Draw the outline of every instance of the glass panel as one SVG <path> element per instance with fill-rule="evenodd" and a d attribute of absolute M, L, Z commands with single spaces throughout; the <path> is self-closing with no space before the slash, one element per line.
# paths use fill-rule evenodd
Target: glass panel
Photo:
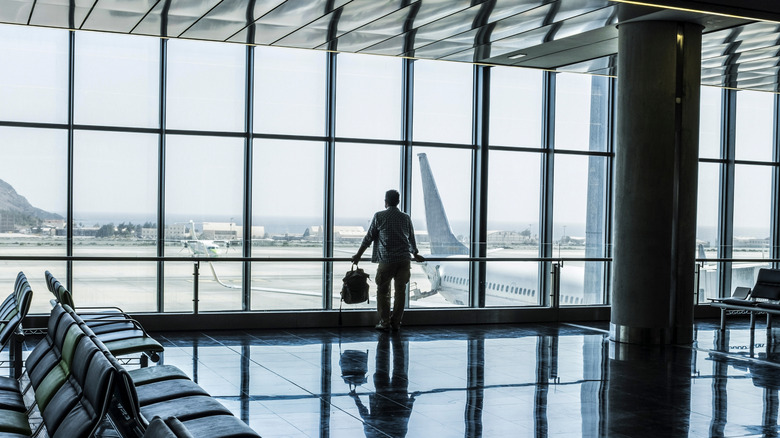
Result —
<path fill-rule="evenodd" d="M 175 136 L 168 136 L 166 156 L 166 203 L 165 256 L 181 256 L 189 254 L 200 257 L 241 256 L 238 246 L 243 236 L 242 219 L 243 177 L 243 139 L 236 138 Z M 241 307 L 241 263 L 219 263 L 214 265 L 215 272 L 211 272 L 211 266 L 202 265 L 200 284 L 200 310 L 235 310 Z M 185 264 L 183 269 L 166 264 L 165 291 L 166 310 L 190 309 L 191 304 L 191 285 L 192 264 Z M 175 272 L 174 276 L 190 275 L 184 283 L 171 281 L 166 273 L 170 270 Z M 185 290 L 171 290 L 168 285 Z M 180 297 L 186 302 L 175 302 Z"/>
<path fill-rule="evenodd" d="M 66 123 L 68 116 L 68 68 L 69 36 L 68 31 L 33 27 L 0 25 L 0 57 L 4 66 L 0 69 L 0 120 L 33 122 Z"/>
<path fill-rule="evenodd" d="M 324 147 L 322 143 L 266 140 L 255 140 L 254 159 L 252 218 L 252 255 L 270 257 L 322 257 L 324 237 L 322 213 L 323 209 L 322 202 L 324 174 Z M 322 309 L 322 263 L 293 263 L 252 263 L 252 308 L 258 310 L 283 309 Z M 282 163 L 295 163 L 296 172 L 292 172 Z"/>
<path fill-rule="evenodd" d="M 245 124 L 246 46 L 240 45 L 168 39 L 167 102 L 166 120 L 168 129 L 186 129 L 214 131 L 243 131 Z"/>
<path fill-rule="evenodd" d="M 504 67 L 495 67 L 491 69 L 490 82 L 490 119 L 489 132 L 491 145 L 531 147 L 540 147 L 542 136 L 542 74 L 541 70 Z"/>
<path fill-rule="evenodd" d="M 601 151 L 606 151 L 608 142 L 609 85 L 610 77 L 560 73 L 556 77 L 555 93 L 556 97 L 555 118 L 555 149 L 561 149 Z"/>
<path fill-rule="evenodd" d="M 697 252 L 696 258 L 717 258 L 719 202 L 719 180 L 720 164 L 714 163 L 699 163 L 698 203 L 697 210 L 697 234 L 696 238 Z M 701 262 L 699 285 L 699 302 L 709 302 L 706 298 L 718 298 L 718 264 L 713 262 Z"/>
<path fill-rule="evenodd" d="M 164 312 L 193 312 L 194 285 L 193 281 L 194 275 L 194 262 L 164 262 Z M 208 275 L 208 266 L 202 265 L 204 275 Z"/>
<path fill-rule="evenodd" d="M 487 265 L 485 290 L 486 294 L 485 302 L 486 306 L 538 306 L 543 298 L 539 288 L 539 262 L 488 262 Z M 504 257 L 529 257 L 521 251 L 510 249 L 505 251 L 501 251 L 495 256 Z M 532 256 L 537 257 L 538 253 Z"/>
<path fill-rule="evenodd" d="M 299 142 L 268 140 L 255 140 L 253 174 L 253 221 L 252 256 L 281 257 L 323 257 L 323 223 L 324 144 L 317 142 Z M 313 264 L 290 263 L 253 263 L 252 293 L 252 309 L 304 309 L 322 308 L 322 265 L 318 262 Z M 291 172 L 288 163 L 295 163 L 295 172 Z"/>
<path fill-rule="evenodd" d="M 539 253 L 540 154 L 497 151 L 490 151 L 488 182 L 488 232 L 487 241 L 489 256 L 508 257 L 537 257 Z M 512 250 L 518 254 L 506 255 L 506 249 Z"/>
<path fill-rule="evenodd" d="M 398 189 L 400 181 L 400 146 L 340 143 L 336 145 L 335 165 L 336 169 L 334 195 L 335 206 L 334 215 L 334 253 L 341 257 L 348 257 L 357 252 L 374 214 L 384 209 L 384 196 L 386 191 L 393 188 Z M 364 253 L 362 267 L 374 280 L 376 272 L 376 264 L 369 263 L 374 245 Z M 343 275 L 351 266 L 347 263 L 334 263 L 333 285 L 340 285 Z M 375 308 L 375 300 L 376 288 L 373 284 L 370 291 L 370 303 L 351 305 L 350 308 Z M 340 300 L 340 296 L 335 289 L 332 304 L 337 309 Z"/>
<path fill-rule="evenodd" d="M 157 232 L 157 189 L 158 136 L 150 134 L 92 131 L 75 131 L 74 139 L 74 255 L 113 256 L 155 256 Z"/>
<path fill-rule="evenodd" d="M 0 245 L 7 247 L 3 251 L 11 251 L 11 247 L 19 247 L 12 250 L 18 251 L 17 255 L 66 255 L 65 231 L 67 208 L 67 132 L 63 130 L 0 127 L 0 185 L 3 200 L 0 209 Z"/>
<path fill-rule="evenodd" d="M 38 314 L 49 315 L 52 309 L 50 302 L 54 297 L 48 290 L 44 274 L 48 270 L 59 280 L 64 283 L 66 279 L 66 265 L 65 261 L 15 260 L 0 260 L 0 284 L 4 285 L 7 294 L 11 292 L 17 276 L 20 271 L 24 272 L 33 291 L 32 299 L 28 315 Z M 34 256 L 62 256 L 64 251 L 64 237 L 60 246 L 51 246 L 47 244 L 36 244 Z M 0 252 L 5 256 L 29 256 L 29 246 L 8 246 L 3 242 L 0 246 Z M 0 243 L 4 240 L 0 233 Z"/>
<path fill-rule="evenodd" d="M 145 127 L 159 127 L 159 77 L 160 39 L 154 38 L 94 32 L 76 32 L 75 75 L 75 122 L 81 124 L 120 126 Z"/>
<path fill-rule="evenodd" d="M 701 158 L 720 158 L 720 153 L 721 121 L 722 89 L 718 88 L 702 86 L 701 91 L 699 154 Z"/>
<path fill-rule="evenodd" d="M 321 228 L 323 224 L 324 144 L 317 142 L 306 142 L 271 140 L 255 140 L 253 156 L 253 234 L 253 255 L 271 255 L 277 257 L 285 257 L 284 252 L 287 248 L 297 251 L 296 247 L 310 247 L 319 248 L 319 253 L 312 251 L 315 257 L 323 257 L 322 250 L 324 235 Z M 291 172 L 290 166 L 293 162 L 295 171 Z"/>
<path fill-rule="evenodd" d="M 605 219 L 604 215 L 606 202 L 605 183 L 608 170 L 606 157 L 565 155 L 555 156 L 555 170 L 553 238 L 554 242 L 553 257 L 589 258 L 605 256 Z M 582 302 L 586 304 L 603 304 L 604 272 L 604 265 L 600 262 L 567 261 L 563 270 L 561 285 L 561 296 L 567 295 L 573 303 Z"/>
<path fill-rule="evenodd" d="M 735 170 L 733 259 L 760 259 L 769 258 L 769 244 L 772 195 L 772 168 L 768 166 L 744 165 L 737 164 Z M 725 292 L 730 295 L 734 287 L 739 286 L 753 287 L 754 283 L 754 275 L 759 267 L 768 267 L 768 263 L 757 263 L 733 263 L 732 268 L 732 290 Z"/>
<path fill-rule="evenodd" d="M 472 110 L 473 68 L 472 64 L 435 61 L 418 61 L 414 61 L 414 139 L 418 141 L 428 141 L 470 144 L 472 136 Z"/>
<path fill-rule="evenodd" d="M 153 312 L 157 310 L 157 268 L 155 262 L 73 262 L 73 279 L 74 283 L 71 289 L 76 307 L 98 307 L 103 306 L 118 307 L 127 312 Z M 64 282 L 64 277 L 59 279 Z"/>
<path fill-rule="evenodd" d="M 323 135 L 326 124 L 325 116 L 326 104 L 326 56 L 324 52 L 259 46 L 255 48 L 255 69 L 254 132 L 298 135 Z"/>
<path fill-rule="evenodd" d="M 737 160 L 772 161 L 774 103 L 775 95 L 771 93 L 741 90 L 737 92 L 736 127 L 736 141 L 735 151 Z"/>
<path fill-rule="evenodd" d="M 469 255 L 470 241 L 471 182 L 469 176 L 471 172 L 471 150 L 461 149 L 430 148 L 415 147 L 412 169 L 412 218 L 419 244 L 420 253 L 426 256 L 455 258 Z M 438 293 L 427 298 L 411 301 L 411 307 L 428 307 L 437 305 L 460 306 L 469 304 L 469 264 L 461 261 L 440 262 L 425 262 L 420 266 L 427 276 L 428 282 L 419 281 L 418 284 L 432 284 L 432 290 L 423 290 L 422 293 L 433 292 Z M 442 282 L 445 275 L 458 279 L 454 282 Z"/>
<path fill-rule="evenodd" d="M 251 303 L 254 310 L 322 309 L 323 303 L 322 292 L 323 266 L 321 262 L 308 263 L 298 262 L 254 262 L 252 266 Z M 300 247 L 287 247 L 281 246 L 278 255 L 269 255 L 273 257 L 322 257 L 322 250 L 319 246 L 314 248 Z M 339 296 L 341 281 L 336 281 L 334 285 L 334 295 Z M 339 274 L 344 274 L 338 270 L 336 280 L 340 280 Z"/>
<path fill-rule="evenodd" d="M 347 54 L 341 53 L 337 59 L 336 135 L 342 137 L 370 138 L 396 140 L 401 138 L 402 70 L 402 58 Z"/>
<path fill-rule="evenodd" d="M 539 234 L 540 154 L 498 151 L 490 151 L 488 182 L 488 233 L 487 237 L 488 257 L 512 257 L 533 258 L 539 256 Z M 488 264 L 486 275 L 486 306 L 539 305 L 538 287 L 539 267 L 537 262 L 504 262 Z"/>

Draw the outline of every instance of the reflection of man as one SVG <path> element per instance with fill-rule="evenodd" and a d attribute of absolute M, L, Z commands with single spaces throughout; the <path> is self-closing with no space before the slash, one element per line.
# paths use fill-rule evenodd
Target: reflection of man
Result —
<path fill-rule="evenodd" d="M 391 436 L 401 438 L 406 436 L 408 429 L 408 423 L 414 402 L 414 394 L 410 397 L 408 392 L 408 378 L 407 374 L 408 364 L 406 356 L 408 349 L 408 342 L 403 342 L 398 334 L 390 335 L 386 333 L 381 333 L 377 347 L 376 356 L 376 371 L 373 377 L 376 392 L 369 395 L 369 401 L 370 411 L 361 401 L 359 397 L 353 390 L 350 395 L 354 400 L 364 423 L 364 433 L 367 438 Z M 390 375 L 390 339 L 392 335 L 392 379 Z"/>
<path fill-rule="evenodd" d="M 397 208 L 400 201 L 400 193 L 395 190 L 388 190 L 385 195 L 385 210 L 375 213 L 368 230 L 358 251 L 352 258 L 352 263 L 358 263 L 363 253 L 373 242 L 372 262 L 378 263 L 375 279 L 377 286 L 377 308 L 380 319 L 375 328 L 381 330 L 399 330 L 404 310 L 406 285 L 409 281 L 411 273 L 410 258 L 410 252 L 416 261 L 423 262 L 424 258 L 418 254 L 412 223 L 409 216 Z M 390 287 L 393 281 L 395 292 L 392 313 L 390 309 Z"/>

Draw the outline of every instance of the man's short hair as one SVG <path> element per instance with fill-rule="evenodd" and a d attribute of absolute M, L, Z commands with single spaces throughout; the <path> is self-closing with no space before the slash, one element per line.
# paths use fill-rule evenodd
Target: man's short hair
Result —
<path fill-rule="evenodd" d="M 391 189 L 386 192 L 385 197 L 385 202 L 390 206 L 397 207 L 400 202 L 400 194 L 397 190 Z"/>

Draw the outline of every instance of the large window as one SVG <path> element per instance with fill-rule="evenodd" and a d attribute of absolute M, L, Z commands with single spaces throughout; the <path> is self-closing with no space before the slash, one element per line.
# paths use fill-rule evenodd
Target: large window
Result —
<path fill-rule="evenodd" d="M 74 137 L 74 255 L 156 256 L 157 216 L 157 178 L 158 136 L 150 134 L 94 131 L 76 131 Z"/>
<path fill-rule="evenodd" d="M 167 137 L 165 197 L 166 201 L 165 256 L 180 256 L 218 257 L 241 254 L 235 243 L 240 240 L 242 209 L 244 143 L 242 139 L 217 137 L 172 135 Z M 241 308 L 242 270 L 241 263 L 208 261 L 203 267 L 203 274 L 199 279 L 199 310 L 235 310 Z M 165 308 L 172 310 L 184 310 L 192 307 L 192 264 L 166 264 L 165 279 Z"/>
<path fill-rule="evenodd" d="M 81 124 L 140 127 L 159 127 L 159 113 L 160 41 L 156 38 L 86 32 L 80 32 L 76 34 L 75 75 L 75 122 Z"/>
<path fill-rule="evenodd" d="M 491 145 L 531 147 L 540 147 L 542 139 L 542 72 L 537 70 L 500 67 L 492 68 L 491 78 L 490 109 L 490 123 L 489 128 Z"/>
<path fill-rule="evenodd" d="M 0 27 L 0 56 L 3 66 L 0 70 L 0 120 L 10 121 L 66 123 L 68 119 L 68 32 L 63 30 L 4 25 Z"/>
<path fill-rule="evenodd" d="M 470 175 L 471 150 L 414 147 L 411 214 L 415 230 L 419 238 L 418 246 L 421 254 L 451 259 L 443 262 L 430 262 L 423 265 L 413 264 L 411 284 L 413 298 L 419 293 L 437 290 L 437 294 L 423 299 L 410 301 L 411 306 L 468 306 L 470 286 L 469 264 L 456 258 L 468 254 L 472 244 L 470 233 L 470 181 L 465 176 Z"/>
<path fill-rule="evenodd" d="M 218 131 L 243 131 L 245 124 L 245 110 L 246 62 L 245 47 L 238 45 L 229 45 L 210 42 L 179 40 L 168 40 L 167 105 L 166 121 L 168 129 L 184 129 Z"/>
<path fill-rule="evenodd" d="M 375 213 L 384 209 L 384 200 L 385 192 L 390 189 L 400 189 L 400 146 L 340 143 L 336 146 L 334 199 L 334 227 L 333 232 L 334 250 L 343 257 L 348 257 L 357 251 Z M 369 263 L 373 249 L 373 244 L 362 257 L 365 261 L 361 266 L 373 279 L 376 273 L 376 264 Z M 350 263 L 334 263 L 334 284 L 340 284 L 343 273 L 350 269 Z M 370 291 L 370 303 L 361 305 L 368 308 L 374 308 L 376 288 L 372 287 Z M 340 298 L 338 293 L 334 293 L 332 307 L 338 308 Z"/>
<path fill-rule="evenodd" d="M 396 140 L 401 138 L 402 63 L 400 58 L 344 54 L 338 57 L 336 111 L 336 134 L 340 137 L 351 137 Z"/>
<path fill-rule="evenodd" d="M 490 155 L 488 177 L 488 218 L 487 253 L 488 257 L 509 257 L 532 258 L 538 257 L 540 253 L 540 231 L 539 227 L 540 201 L 540 166 L 541 154 L 524 152 L 491 151 Z M 541 293 L 539 289 L 539 262 L 519 261 L 517 262 L 488 262 L 486 281 L 486 306 L 529 305 L 540 305 Z"/>
<path fill-rule="evenodd" d="M 253 160 L 253 202 L 252 256 L 260 257 L 320 258 L 324 256 L 323 249 L 325 234 L 323 226 L 324 146 L 318 142 L 300 142 L 265 140 L 255 140 Z M 289 263 L 254 262 L 252 266 L 251 297 L 252 308 L 258 310 L 281 309 L 316 309 L 322 307 L 322 287 L 323 265 L 319 262 L 293 264 Z M 291 173 L 287 164 L 294 163 L 297 171 Z"/>
<path fill-rule="evenodd" d="M 325 129 L 326 93 L 325 82 L 326 62 L 326 54 L 316 51 L 285 49 L 258 46 L 254 49 L 255 61 L 254 132 L 296 135 L 323 135 Z"/>
<path fill-rule="evenodd" d="M 610 122 L 612 78 L 514 68 L 186 40 L 0 25 L 0 55 L 6 61 L 0 75 L 0 180 L 17 205 L 0 204 L 0 255 L 30 260 L 0 262 L 0 279 L 12 279 L 22 267 L 35 282 L 47 268 L 72 288 L 79 305 L 117 304 L 131 311 L 201 312 L 218 311 L 320 310 L 338 308 L 340 279 L 351 263 L 339 261 L 356 253 L 374 213 L 383 209 L 384 191 L 397 188 L 402 194 L 402 207 L 411 214 L 419 251 L 433 261 L 412 264 L 409 308 L 485 305 L 489 306 L 548 306 L 550 263 L 539 260 L 549 256 L 565 258 L 560 305 L 604 304 L 609 262 L 583 262 L 576 259 L 608 256 L 609 175 L 612 160 Z M 761 172 L 737 171 L 737 189 L 770 182 L 771 144 L 762 130 L 758 140 L 739 137 L 739 166 L 760 168 Z M 764 127 L 768 99 L 763 95 L 750 95 L 740 102 Z M 368 251 L 361 266 L 374 278 L 376 268 Z M 36 295 L 33 309 L 47 310 L 45 295 Z M 752 220 L 736 215 L 735 226 L 749 227 Z M 760 203 L 772 198 L 774 191 L 762 188 Z M 771 221 L 766 211 L 760 225 L 766 231 Z M 42 255 L 62 258 L 51 262 L 34 260 Z M 467 259 L 485 251 L 487 261 Z M 374 309 L 372 302 L 351 308 Z"/>
<path fill-rule="evenodd" d="M 414 139 L 418 141 L 432 141 L 446 143 L 456 143 L 467 144 L 471 142 L 472 130 L 472 105 L 473 67 L 468 64 L 426 61 L 416 61 L 414 69 Z"/>

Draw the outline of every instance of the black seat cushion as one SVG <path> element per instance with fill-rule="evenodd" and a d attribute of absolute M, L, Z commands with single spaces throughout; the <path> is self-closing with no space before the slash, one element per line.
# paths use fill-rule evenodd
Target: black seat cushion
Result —
<path fill-rule="evenodd" d="M 215 415 L 232 415 L 232 413 L 222 404 L 210 396 L 190 396 L 161 402 L 148 405 L 141 408 L 141 412 L 145 418 L 153 418 L 157 416 L 165 418 L 170 417 L 176 417 L 181 421 Z"/>
<path fill-rule="evenodd" d="M 136 387 L 139 403 L 141 407 L 151 404 L 184 397 L 201 395 L 208 396 L 209 394 L 198 385 L 190 380 L 180 379 L 166 380 Z"/>

